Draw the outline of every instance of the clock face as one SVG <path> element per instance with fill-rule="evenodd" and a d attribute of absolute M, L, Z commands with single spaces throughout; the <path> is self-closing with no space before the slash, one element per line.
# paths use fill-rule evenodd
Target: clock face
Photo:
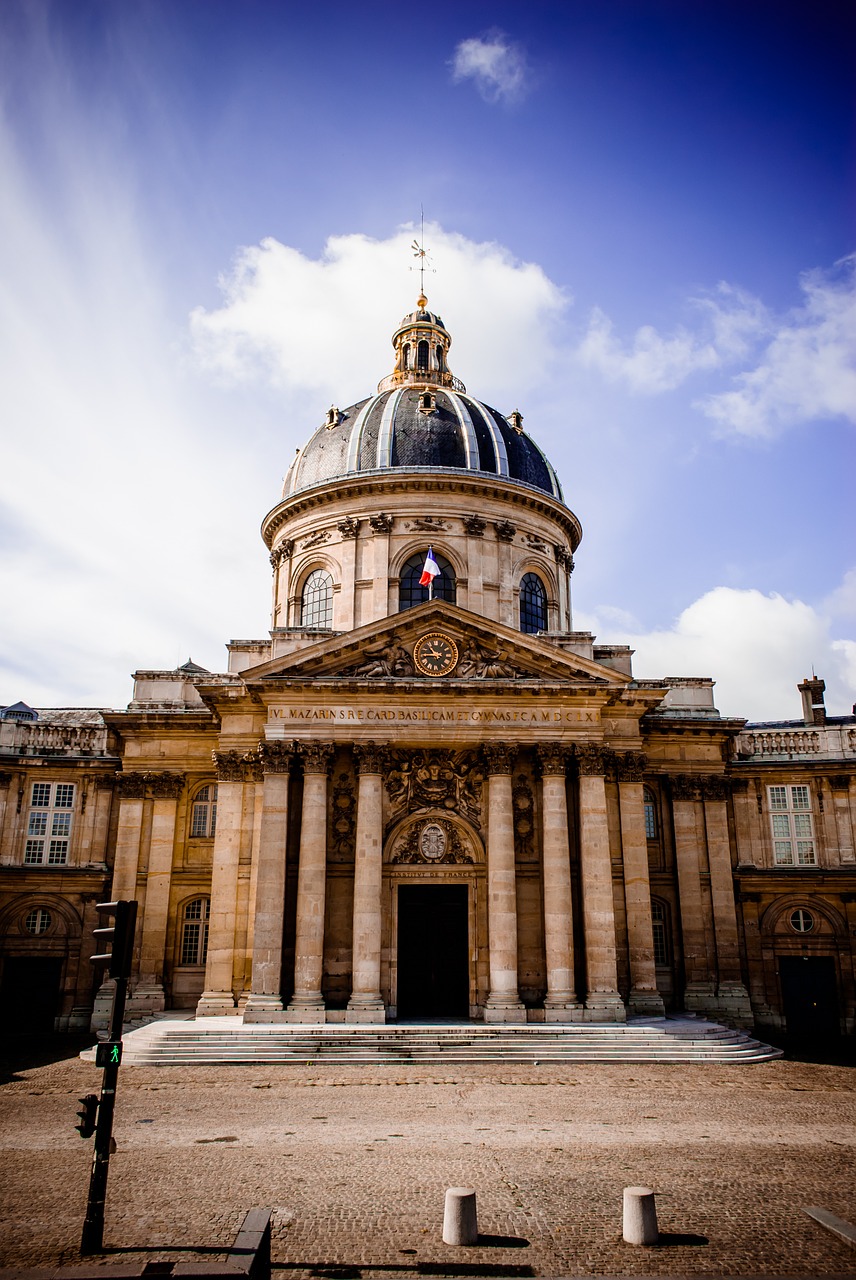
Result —
<path fill-rule="evenodd" d="M 431 632 L 421 637 L 414 646 L 413 655 L 416 668 L 422 674 L 432 676 L 442 676 L 451 672 L 458 663 L 458 647 L 453 639 L 439 632 Z"/>

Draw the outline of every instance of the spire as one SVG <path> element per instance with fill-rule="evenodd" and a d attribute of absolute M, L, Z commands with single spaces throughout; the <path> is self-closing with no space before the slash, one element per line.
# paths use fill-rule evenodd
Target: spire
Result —
<path fill-rule="evenodd" d="M 416 310 L 405 317 L 391 338 L 396 357 L 394 371 L 377 385 L 379 392 L 409 384 L 423 388 L 440 387 L 463 392 L 467 388 L 449 370 L 447 360 L 451 337 L 440 316 L 428 309 L 428 297 L 421 289 L 416 305 Z"/>

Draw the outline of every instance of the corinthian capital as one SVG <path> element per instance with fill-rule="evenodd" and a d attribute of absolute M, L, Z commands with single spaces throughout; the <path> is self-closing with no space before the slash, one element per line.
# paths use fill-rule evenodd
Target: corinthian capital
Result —
<path fill-rule="evenodd" d="M 575 752 L 580 776 L 603 776 L 606 772 L 608 757 L 608 753 L 604 747 L 595 743 L 576 744 Z"/>
<path fill-rule="evenodd" d="M 359 774 L 383 774 L 388 764 L 388 750 L 385 745 L 372 742 L 368 742 L 355 745 L 354 751 L 358 766 Z"/>
<path fill-rule="evenodd" d="M 564 775 L 566 771 L 566 765 L 568 754 L 567 748 L 560 743 L 546 742 L 537 745 L 537 753 L 542 775 Z"/>
<path fill-rule="evenodd" d="M 258 759 L 264 773 L 288 773 L 293 757 L 293 749 L 291 743 L 261 741 L 258 746 Z"/>
<path fill-rule="evenodd" d="M 497 774 L 512 774 L 512 749 L 508 744 L 497 742 L 483 745 L 483 751 L 488 775 Z"/>
<path fill-rule="evenodd" d="M 299 753 L 302 760 L 304 774 L 327 774 L 334 751 L 333 743 L 303 743 L 299 745 Z"/>
<path fill-rule="evenodd" d="M 144 798 L 146 793 L 146 778 L 143 772 L 119 772 L 116 774 L 119 796 L 123 798 Z"/>
<path fill-rule="evenodd" d="M 690 774 L 677 774 L 669 776 L 669 784 L 673 800 L 694 800 L 698 798 L 699 788 L 699 779 Z"/>
<path fill-rule="evenodd" d="M 184 787 L 185 779 L 185 773 L 165 772 L 146 773 L 145 777 L 146 783 L 150 790 L 153 797 L 161 799 L 178 799 Z"/>
<path fill-rule="evenodd" d="M 644 752 L 626 752 L 624 753 L 616 753 L 615 757 L 616 773 L 619 780 L 638 783 L 643 781 L 644 773 L 649 760 Z"/>

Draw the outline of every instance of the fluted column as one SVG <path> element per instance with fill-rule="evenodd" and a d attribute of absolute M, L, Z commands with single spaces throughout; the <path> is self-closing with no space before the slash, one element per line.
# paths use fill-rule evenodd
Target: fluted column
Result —
<path fill-rule="evenodd" d="M 262 809 L 255 880 L 255 902 L 253 929 L 251 988 L 244 1011 L 244 1022 L 263 1022 L 282 1012 L 282 952 L 285 900 L 289 785 L 292 754 L 290 746 L 275 742 L 258 744 L 263 771 Z"/>
<path fill-rule="evenodd" d="M 672 798 L 672 812 L 678 882 L 685 977 L 684 1003 L 688 1009 L 707 1010 L 713 1008 L 714 984 L 710 970 L 705 936 L 699 853 L 699 832 L 697 824 L 697 812 L 698 780 L 691 775 L 674 775 L 669 779 Z"/>
<path fill-rule="evenodd" d="M 483 1016 L 486 1022 L 526 1022 L 525 1009 L 519 997 L 518 984 L 517 902 L 511 780 L 512 753 L 507 744 L 495 743 L 484 747 L 488 786 L 487 868 L 490 992 Z"/>
<path fill-rule="evenodd" d="M 657 991 L 649 874 L 642 777 L 647 761 L 643 752 L 629 752 L 617 757 L 616 766 L 618 776 L 621 832 L 631 988 L 628 1001 L 628 1010 L 636 1015 L 664 1015 L 663 997 Z"/>
<path fill-rule="evenodd" d="M 743 982 L 727 812 L 728 781 L 724 778 L 711 777 L 704 779 L 703 788 L 705 820 L 716 947 L 718 982 L 717 989 L 718 1009 L 733 1020 L 740 1019 L 751 1022 L 751 1010 L 748 992 Z"/>
<path fill-rule="evenodd" d="M 139 982 L 134 991 L 131 1007 L 137 1012 L 142 1010 L 161 1011 L 164 1007 L 163 979 L 178 800 L 184 786 L 185 774 L 164 772 L 146 774 L 146 783 L 153 796 L 145 898 L 143 906 L 140 951 Z"/>
<path fill-rule="evenodd" d="M 245 780 L 251 776 L 256 757 L 245 758 L 234 752 L 215 752 L 213 756 L 218 778 L 217 821 L 213 848 L 211 894 L 205 988 L 197 1006 L 197 1017 L 227 1014 L 235 1010 L 233 980 L 238 880 L 243 822 Z"/>
<path fill-rule="evenodd" d="M 571 876 L 566 783 L 566 749 L 555 743 L 544 743 L 537 748 L 541 769 L 544 924 L 547 976 L 547 993 L 545 1001 L 545 1016 L 547 1021 L 569 1021 L 569 1011 L 581 1008 L 575 994 Z"/>
<path fill-rule="evenodd" d="M 294 993 L 288 1011 L 310 1020 L 324 1021 L 324 1004 L 321 988 L 322 981 L 326 888 L 326 855 L 328 774 L 333 748 L 331 744 L 314 743 L 300 745 L 304 777 L 297 896 Z"/>
<path fill-rule="evenodd" d="M 382 784 L 384 749 L 371 742 L 355 747 L 359 773 L 355 851 L 352 966 L 352 993 L 346 1012 L 346 1022 L 385 1022 L 385 1010 L 380 990 L 381 935 L 382 931 Z"/>
<path fill-rule="evenodd" d="M 605 752 L 597 744 L 581 744 L 576 750 L 579 769 L 579 796 L 581 875 L 585 937 L 587 988 L 585 1008 L 589 1019 L 595 1021 L 625 1021 L 626 1011 L 617 988 L 617 966 L 614 905 L 605 784 Z"/>

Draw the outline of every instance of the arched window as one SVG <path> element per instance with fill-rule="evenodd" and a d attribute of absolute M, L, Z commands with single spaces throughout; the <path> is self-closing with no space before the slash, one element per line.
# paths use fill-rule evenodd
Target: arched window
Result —
<path fill-rule="evenodd" d="M 38 936 L 48 931 L 52 924 L 52 918 L 51 914 L 47 909 L 39 907 L 32 910 L 28 913 L 25 919 L 25 927 L 29 933 Z"/>
<path fill-rule="evenodd" d="M 429 600 L 429 587 L 420 587 L 419 582 L 425 564 L 426 552 L 419 552 L 408 559 L 403 567 L 400 575 L 399 600 L 399 611 L 404 610 Z M 454 571 L 450 563 L 441 555 L 435 552 L 434 557 L 440 569 L 440 574 L 434 577 L 432 595 L 434 599 L 440 599 L 455 603 L 456 599 L 456 583 Z"/>
<path fill-rule="evenodd" d="M 207 957 L 210 902 L 209 898 L 198 898 L 191 901 L 185 906 L 182 923 L 180 959 L 179 963 L 183 966 L 203 966 Z"/>
<path fill-rule="evenodd" d="M 403 345 L 402 365 L 402 369 L 407 371 L 410 367 L 411 344 L 407 343 Z"/>
<path fill-rule="evenodd" d="M 206 784 L 197 791 L 193 798 L 191 814 L 191 829 L 190 834 L 192 838 L 211 838 L 215 835 L 216 825 L 217 797 L 217 784 Z"/>
<path fill-rule="evenodd" d="M 310 573 L 303 587 L 301 611 L 301 624 L 304 628 L 327 629 L 332 628 L 332 604 L 333 582 L 332 576 L 328 572 L 319 569 Z"/>
<path fill-rule="evenodd" d="M 435 351 L 437 367 L 438 371 L 443 371 L 443 345 L 437 344 Z"/>
<path fill-rule="evenodd" d="M 643 794 L 645 830 L 647 839 L 652 840 L 658 839 L 659 832 L 658 827 L 656 801 L 654 794 L 648 787 L 643 787 Z"/>
<path fill-rule="evenodd" d="M 669 921 L 669 910 L 666 904 L 657 899 L 652 899 L 651 904 L 654 955 L 655 965 L 668 966 L 672 961 Z"/>
<path fill-rule="evenodd" d="M 427 371 L 429 367 L 429 345 L 427 341 L 423 340 L 417 344 L 417 370 L 422 371 Z"/>
<path fill-rule="evenodd" d="M 522 579 L 520 589 L 520 628 L 522 632 L 531 634 L 547 630 L 547 601 L 545 588 L 540 578 L 535 573 L 526 573 Z"/>

